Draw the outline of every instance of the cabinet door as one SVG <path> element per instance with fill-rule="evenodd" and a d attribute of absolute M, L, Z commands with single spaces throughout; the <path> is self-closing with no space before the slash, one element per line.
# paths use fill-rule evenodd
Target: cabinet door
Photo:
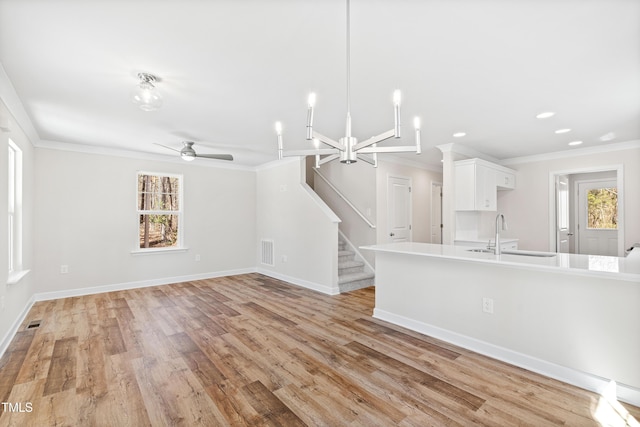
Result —
<path fill-rule="evenodd" d="M 497 197 L 495 179 L 496 181 L 496 172 L 494 169 L 486 167 L 482 165 L 476 165 L 476 185 L 475 210 L 484 211 L 497 211 Z"/>
<path fill-rule="evenodd" d="M 496 186 L 500 189 L 515 189 L 515 175 L 507 172 L 501 171 L 496 171 Z"/>
<path fill-rule="evenodd" d="M 459 211 L 472 211 L 476 209 L 476 184 L 475 165 L 471 164 L 467 164 L 463 165 L 456 165 L 455 170 L 455 209 Z"/>

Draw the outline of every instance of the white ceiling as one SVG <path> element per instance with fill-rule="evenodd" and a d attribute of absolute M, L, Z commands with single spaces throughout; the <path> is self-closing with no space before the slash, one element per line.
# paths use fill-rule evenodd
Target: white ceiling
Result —
<path fill-rule="evenodd" d="M 39 137 L 38 145 L 78 144 L 168 155 L 175 154 L 153 143 L 179 148 L 183 139 L 194 140 L 200 153 L 232 153 L 240 165 L 254 166 L 277 159 L 274 121 L 283 121 L 285 149 L 305 148 L 306 95 L 313 90 L 318 94 L 314 125 L 316 130 L 336 140 L 344 135 L 346 108 L 346 9 L 344 0 L 153 0 L 0 0 L 0 60 Z M 410 125 L 415 114 L 422 118 L 423 155 L 401 155 L 422 163 L 439 165 L 440 153 L 434 146 L 455 142 L 500 159 L 566 150 L 570 141 L 581 140 L 588 147 L 640 139 L 640 0 L 351 0 L 352 119 L 354 135 L 361 140 L 393 128 L 392 91 L 397 88 L 403 91 L 404 146 L 414 143 Z M 129 97 L 141 71 L 158 75 L 165 105 L 157 112 L 142 112 L 132 104 Z M 542 121 L 534 116 L 543 111 L 556 111 L 556 116 Z M 604 143 L 600 137 L 613 132 L 617 138 Z M 554 134 L 559 128 L 572 128 L 568 134 Z M 452 138 L 453 132 L 467 132 L 465 138 Z"/>

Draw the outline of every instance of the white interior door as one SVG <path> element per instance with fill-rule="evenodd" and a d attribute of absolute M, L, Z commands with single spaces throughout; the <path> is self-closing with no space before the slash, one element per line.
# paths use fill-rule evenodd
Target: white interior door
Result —
<path fill-rule="evenodd" d="M 556 234 L 557 242 L 556 248 L 557 252 L 566 253 L 570 252 L 571 239 L 574 234 L 570 228 L 570 216 L 569 179 L 567 175 L 558 175 L 556 179 L 556 224 L 557 230 Z"/>
<path fill-rule="evenodd" d="M 431 202 L 431 243 L 442 244 L 442 234 L 443 230 L 442 225 L 442 183 L 432 183 Z"/>
<path fill-rule="evenodd" d="M 578 183 L 578 239 L 577 244 L 579 253 L 584 254 L 618 256 L 617 202 L 617 185 L 615 180 L 582 181 Z"/>
<path fill-rule="evenodd" d="M 388 233 L 389 241 L 396 242 L 411 241 L 411 184 L 410 179 L 398 177 L 388 176 Z"/>

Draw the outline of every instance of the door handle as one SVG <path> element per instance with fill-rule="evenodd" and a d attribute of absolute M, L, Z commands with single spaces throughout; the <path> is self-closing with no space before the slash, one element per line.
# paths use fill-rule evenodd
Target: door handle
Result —
<path fill-rule="evenodd" d="M 390 234 L 391 237 L 395 236 L 395 235 L 392 231 Z"/>
<path fill-rule="evenodd" d="M 572 236 L 575 234 L 573 233 L 567 233 L 567 236 Z"/>

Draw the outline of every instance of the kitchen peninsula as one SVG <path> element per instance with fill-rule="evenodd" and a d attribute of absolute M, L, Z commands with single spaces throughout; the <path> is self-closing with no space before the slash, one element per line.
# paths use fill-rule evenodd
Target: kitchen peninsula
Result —
<path fill-rule="evenodd" d="M 610 380 L 616 381 L 619 399 L 640 406 L 640 250 L 632 251 L 626 258 L 614 257 L 517 251 L 497 255 L 469 247 L 405 242 L 362 247 L 376 252 L 376 286 L 375 317 L 581 387 L 599 392 Z"/>

